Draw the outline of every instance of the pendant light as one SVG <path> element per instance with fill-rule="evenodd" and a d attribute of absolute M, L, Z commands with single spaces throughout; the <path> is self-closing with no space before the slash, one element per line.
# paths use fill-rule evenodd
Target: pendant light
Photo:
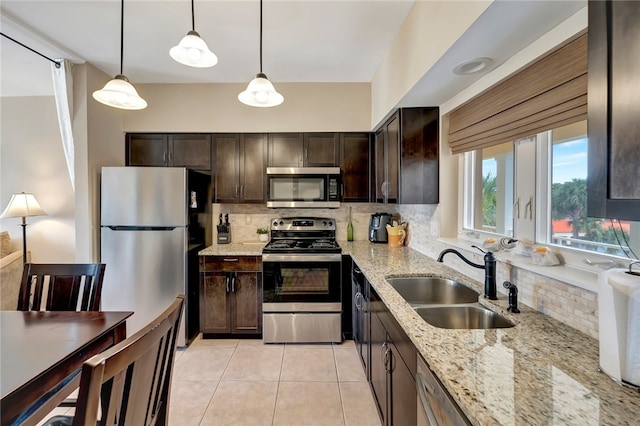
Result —
<path fill-rule="evenodd" d="M 192 30 L 187 33 L 181 40 L 179 44 L 170 49 L 169 54 L 175 61 L 191 67 L 204 68 L 211 67 L 217 64 L 218 60 L 217 56 L 209 50 L 205 42 L 195 30 L 194 5 L 194 0 L 191 0 L 192 24 Z"/>
<path fill-rule="evenodd" d="M 147 102 L 139 96 L 136 90 L 123 73 L 123 37 L 124 15 L 124 0 L 121 0 L 121 16 L 120 73 L 111 80 L 101 89 L 93 92 L 94 99 L 106 105 L 116 108 L 130 110 L 139 110 L 147 107 Z"/>
<path fill-rule="evenodd" d="M 238 97 L 239 101 L 247 105 L 257 107 L 271 107 L 279 105 L 284 101 L 284 97 L 276 91 L 274 87 L 267 77 L 262 71 L 262 0 L 260 0 L 260 71 L 252 81 L 248 84 L 247 89 L 239 94 Z"/>

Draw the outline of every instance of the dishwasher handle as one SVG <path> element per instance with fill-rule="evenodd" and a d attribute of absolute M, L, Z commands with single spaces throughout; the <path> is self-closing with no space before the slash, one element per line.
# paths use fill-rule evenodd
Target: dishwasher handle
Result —
<path fill-rule="evenodd" d="M 416 375 L 416 385 L 421 406 L 425 413 L 430 426 L 438 426 L 439 424 L 436 419 L 435 414 L 431 405 L 429 401 L 428 394 L 434 395 L 434 390 L 433 388 L 425 376 L 421 371 L 418 371 Z"/>

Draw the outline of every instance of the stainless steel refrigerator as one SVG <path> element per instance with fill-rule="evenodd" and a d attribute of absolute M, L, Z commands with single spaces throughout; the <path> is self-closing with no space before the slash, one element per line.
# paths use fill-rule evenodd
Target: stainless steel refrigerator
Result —
<path fill-rule="evenodd" d="M 103 167 L 101 179 L 101 262 L 107 264 L 103 284 L 101 308 L 106 311 L 133 311 L 134 315 L 127 320 L 127 334 L 131 335 L 143 327 L 168 307 L 178 294 L 183 293 L 187 295 L 178 344 L 185 347 L 199 332 L 199 304 L 198 251 L 210 244 L 211 226 L 211 176 L 182 168 L 156 167 Z"/>

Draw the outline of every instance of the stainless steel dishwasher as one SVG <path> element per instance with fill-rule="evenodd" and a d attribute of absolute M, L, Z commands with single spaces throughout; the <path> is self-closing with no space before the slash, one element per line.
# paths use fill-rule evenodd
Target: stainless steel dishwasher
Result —
<path fill-rule="evenodd" d="M 418 353 L 417 358 L 417 372 L 416 377 L 417 397 L 418 401 L 417 406 L 417 426 L 455 426 L 462 425 L 466 426 L 471 424 L 456 404 L 451 398 L 440 382 L 431 371 Z"/>

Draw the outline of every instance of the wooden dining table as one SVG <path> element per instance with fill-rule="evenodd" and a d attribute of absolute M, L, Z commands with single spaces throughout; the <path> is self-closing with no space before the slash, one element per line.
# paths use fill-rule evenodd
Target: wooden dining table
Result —
<path fill-rule="evenodd" d="M 36 424 L 58 405 L 79 385 L 80 371 L 83 362 L 126 338 L 126 320 L 134 312 L 42 312 L 0 311 L 0 379 L 1 401 L 0 407 L 1 425 L 25 425 Z"/>

